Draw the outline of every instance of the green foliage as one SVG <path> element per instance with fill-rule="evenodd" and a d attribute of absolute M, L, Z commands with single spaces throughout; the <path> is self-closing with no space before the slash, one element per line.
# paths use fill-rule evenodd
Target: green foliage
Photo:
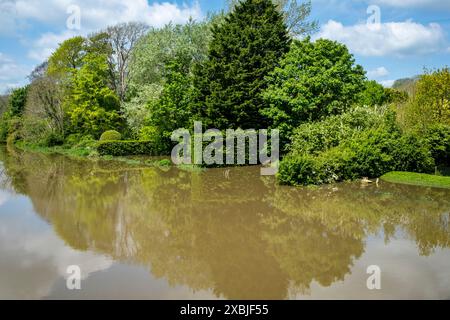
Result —
<path fill-rule="evenodd" d="M 149 102 L 148 107 L 149 113 L 146 121 L 146 125 L 141 132 L 141 139 L 144 138 L 159 144 L 169 154 L 172 145 L 170 139 L 172 132 L 180 128 L 186 128 L 190 125 L 190 121 L 192 114 L 190 105 L 192 93 L 191 77 L 183 71 L 183 65 L 175 61 L 167 66 L 167 80 L 164 86 L 159 100 Z"/>
<path fill-rule="evenodd" d="M 403 135 L 382 129 L 368 130 L 360 135 L 345 141 L 338 146 L 327 150 L 315 156 L 301 155 L 290 155 L 281 161 L 278 177 L 280 183 L 292 185 L 303 185 L 329 183 L 355 179 L 365 177 L 378 177 L 390 171 L 402 171 L 431 172 L 434 168 L 434 161 L 428 149 L 420 138 L 414 135 Z"/>
<path fill-rule="evenodd" d="M 21 129 L 21 136 L 22 140 L 26 143 L 40 145 L 45 145 L 48 136 L 54 131 L 49 126 L 47 121 L 33 116 L 25 115 L 22 120 L 23 125 Z"/>
<path fill-rule="evenodd" d="M 64 41 L 51 56 L 49 59 L 47 73 L 52 76 L 70 76 L 76 73 L 76 70 L 82 66 L 83 60 L 85 52 L 86 39 L 80 36 L 77 36 Z"/>
<path fill-rule="evenodd" d="M 267 121 L 259 112 L 263 104 L 261 93 L 266 86 L 265 76 L 276 67 L 280 58 L 288 51 L 290 39 L 282 16 L 270 0 L 246 0 L 237 5 L 233 11 L 227 15 L 222 23 L 214 25 L 212 30 L 213 38 L 210 44 L 207 61 L 196 68 L 195 86 L 196 90 L 196 114 L 202 119 L 206 126 L 220 129 L 233 128 L 240 128 L 244 129 L 264 127 Z"/>
<path fill-rule="evenodd" d="M 28 86 L 27 86 L 13 90 L 9 98 L 9 109 L 11 113 L 12 116 L 22 116 L 24 112 L 27 100 Z"/>
<path fill-rule="evenodd" d="M 0 117 L 0 142 L 6 142 L 9 133 L 10 127 L 10 125 L 11 113 L 7 111 L 8 112 L 4 112 Z"/>
<path fill-rule="evenodd" d="M 450 126 L 447 126 L 438 124 L 429 128 L 425 135 L 425 139 L 430 147 L 431 153 L 436 162 L 437 165 L 450 166 Z"/>
<path fill-rule="evenodd" d="M 316 154 L 338 145 L 343 141 L 358 135 L 365 130 L 370 129 L 375 129 L 381 127 L 385 127 L 391 129 L 395 127 L 395 114 L 386 106 L 374 107 L 355 107 L 346 112 L 341 115 L 331 116 L 319 122 L 305 123 L 295 129 L 291 138 L 291 143 L 288 147 L 291 152 L 296 155 L 305 154 Z"/>
<path fill-rule="evenodd" d="M 49 147 L 60 146 L 64 144 L 64 140 L 63 136 L 57 133 L 51 132 L 46 138 L 44 144 Z"/>
<path fill-rule="evenodd" d="M 107 86 L 108 82 L 108 67 L 106 55 L 101 55 L 87 54 L 83 60 L 84 64 L 75 76 L 73 90 L 66 107 L 69 120 L 69 132 L 76 133 L 88 134 L 97 138 L 105 131 L 122 127 L 122 120 L 118 112 L 120 105 L 119 100 L 115 93 Z"/>
<path fill-rule="evenodd" d="M 143 85 L 136 94 L 130 101 L 125 102 L 121 105 L 121 109 L 126 119 L 127 124 L 131 131 L 134 136 L 138 136 L 140 131 L 142 130 L 145 125 L 147 120 L 150 115 L 149 105 L 153 105 L 157 104 L 162 92 L 163 86 L 159 84 L 150 84 L 148 85 Z"/>
<path fill-rule="evenodd" d="M 364 83 L 364 71 L 361 66 L 354 64 L 354 59 L 345 45 L 322 39 L 312 42 L 307 38 L 302 41 L 294 40 L 290 50 L 279 66 L 268 77 L 269 86 L 263 95 L 265 103 L 269 106 L 262 111 L 271 121 L 273 127 L 280 130 L 282 141 L 286 141 L 293 129 L 305 122 L 321 120 L 331 115 L 336 115 L 346 111 L 358 98 Z"/>
<path fill-rule="evenodd" d="M 135 47 L 132 53 L 130 64 L 130 96 L 135 97 L 143 88 L 152 84 L 162 86 L 165 81 L 166 64 L 176 60 L 181 61 L 183 70 L 191 70 L 193 64 L 205 60 L 207 53 L 207 48 L 210 38 L 210 24 L 208 21 L 204 22 L 196 22 L 191 20 L 187 24 L 181 25 L 177 25 L 169 24 L 160 29 L 151 29 L 139 42 Z"/>
<path fill-rule="evenodd" d="M 450 69 L 447 67 L 431 72 L 427 72 L 420 76 L 415 86 L 415 94 L 413 98 L 406 106 L 405 115 L 405 127 L 412 130 L 418 130 L 425 133 L 429 127 L 437 124 L 450 125 Z"/>
<path fill-rule="evenodd" d="M 65 138 L 65 146 L 69 147 L 70 148 L 82 148 L 91 147 L 97 144 L 97 140 L 96 140 L 90 135 L 85 135 L 77 133 L 78 134 L 72 134 Z"/>
<path fill-rule="evenodd" d="M 405 92 L 399 91 L 395 89 L 387 88 L 384 87 L 380 84 L 375 81 L 366 81 L 364 87 L 364 91 L 361 92 L 359 100 L 360 104 L 367 106 L 380 106 L 391 103 L 398 103 L 405 102 L 408 98 L 408 94 Z"/>
<path fill-rule="evenodd" d="M 105 132 L 104 132 L 101 136 L 99 140 L 102 141 L 114 141 L 114 140 L 118 141 L 122 139 L 122 135 L 118 132 L 114 130 L 109 130 Z"/>
<path fill-rule="evenodd" d="M 97 150 L 100 156 L 126 156 L 139 155 L 156 156 L 161 155 L 158 146 L 154 146 L 151 142 L 147 141 L 105 141 L 97 143 Z"/>

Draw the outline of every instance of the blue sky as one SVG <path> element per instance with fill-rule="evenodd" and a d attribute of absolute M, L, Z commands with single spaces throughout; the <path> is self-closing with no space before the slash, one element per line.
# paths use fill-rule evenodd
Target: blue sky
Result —
<path fill-rule="evenodd" d="M 369 77 L 389 86 L 395 79 L 417 75 L 425 68 L 436 68 L 450 65 L 450 0 L 312 0 L 313 6 L 312 19 L 318 20 L 320 29 L 312 39 L 323 37 L 346 43 L 358 62 L 367 70 Z M 0 0 L 0 92 L 26 83 L 26 77 L 35 66 L 47 58 L 60 42 L 72 36 L 79 34 L 85 35 L 91 32 L 119 22 L 135 20 L 142 21 L 154 26 L 160 26 L 171 21 L 182 24 L 191 16 L 200 20 L 210 11 L 216 11 L 225 7 L 225 0 L 187 0 L 183 1 L 123 0 Z M 80 9 L 80 29 L 67 28 L 67 22 L 74 5 Z"/>

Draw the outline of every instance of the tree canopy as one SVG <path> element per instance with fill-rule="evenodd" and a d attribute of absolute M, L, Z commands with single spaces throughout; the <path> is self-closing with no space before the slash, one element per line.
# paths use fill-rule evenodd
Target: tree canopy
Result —
<path fill-rule="evenodd" d="M 213 36 L 209 47 L 208 60 L 197 68 L 195 80 L 195 86 L 198 93 L 196 110 L 199 116 L 208 126 L 221 129 L 228 128 L 240 128 L 244 129 L 264 127 L 267 123 L 266 119 L 260 112 L 263 102 L 260 94 L 266 87 L 265 77 L 277 66 L 279 60 L 289 49 L 290 39 L 282 16 L 270 0 L 248 0 L 238 4 L 232 12 L 227 15 L 222 23 L 214 25 L 212 30 Z"/>

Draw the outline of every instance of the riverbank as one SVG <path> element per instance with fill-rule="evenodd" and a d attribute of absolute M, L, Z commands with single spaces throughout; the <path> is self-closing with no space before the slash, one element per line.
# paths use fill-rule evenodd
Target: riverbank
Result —
<path fill-rule="evenodd" d="M 99 155 L 95 147 L 94 146 L 78 147 L 73 147 L 69 148 L 64 146 L 44 147 L 35 145 L 26 144 L 22 142 L 18 142 L 13 146 L 21 151 L 53 155 L 51 154 L 66 156 L 70 158 L 96 161 L 100 160 L 107 161 L 117 161 L 131 166 L 162 167 L 170 167 L 173 163 L 165 157 L 135 156 L 131 157 L 103 156 Z"/>
<path fill-rule="evenodd" d="M 412 185 L 427 187 L 431 187 L 442 188 L 450 189 L 450 177 L 446 176 L 439 176 L 435 175 L 425 174 L 406 172 L 391 172 L 382 176 L 381 180 L 388 182 Z"/>

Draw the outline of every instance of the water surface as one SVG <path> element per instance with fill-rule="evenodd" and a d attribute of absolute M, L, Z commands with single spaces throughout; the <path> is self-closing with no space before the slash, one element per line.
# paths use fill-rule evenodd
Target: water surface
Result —
<path fill-rule="evenodd" d="M 363 186 L 359 183 L 347 183 L 314 189 L 277 186 L 273 178 L 260 176 L 258 167 L 218 169 L 199 171 L 131 166 L 111 161 L 72 160 L 65 157 L 7 151 L 3 147 L 0 151 L 0 299 L 22 298 L 35 299 L 123 298 L 128 299 L 363 299 L 395 298 L 410 299 L 450 299 L 450 190 L 387 184 Z M 73 291 L 66 289 L 67 268 L 71 265 L 79 265 L 82 271 L 82 289 Z M 367 268 L 372 265 L 380 266 L 382 273 L 382 290 L 368 290 L 366 283 L 368 277 Z"/>

